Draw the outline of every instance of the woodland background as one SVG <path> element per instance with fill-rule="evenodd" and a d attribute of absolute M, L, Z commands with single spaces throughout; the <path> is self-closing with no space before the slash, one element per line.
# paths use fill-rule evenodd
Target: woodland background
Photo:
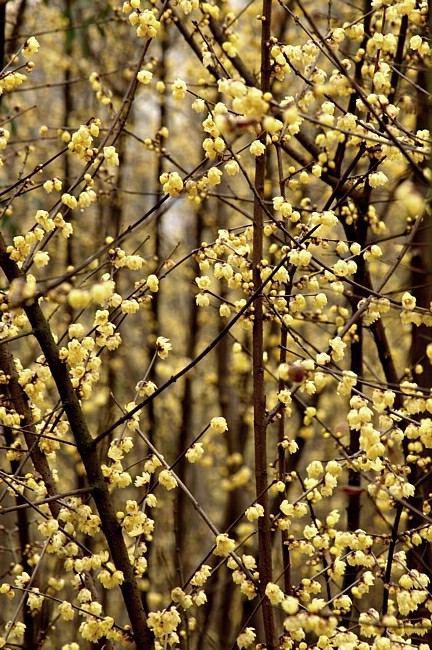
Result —
<path fill-rule="evenodd" d="M 0 647 L 29 649 L 146 648 L 299 648 L 381 650 L 431 647 L 431 476 L 432 422 L 431 225 L 429 207 L 430 77 L 428 7 L 424 0 L 211 2 L 188 0 L 157 2 L 0 0 L 0 156 L 0 435 Z"/>

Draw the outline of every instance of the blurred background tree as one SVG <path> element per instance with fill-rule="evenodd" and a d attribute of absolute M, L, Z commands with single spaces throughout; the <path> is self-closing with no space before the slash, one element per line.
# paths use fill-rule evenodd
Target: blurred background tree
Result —
<path fill-rule="evenodd" d="M 357 5 L 335 2 L 202 2 L 197 0 L 116 2 L 0 0 L 1 100 L 0 375 L 1 647 L 30 649 L 133 648 L 350 648 L 382 650 L 411 647 L 425 650 L 431 646 L 431 468 L 432 430 L 431 251 L 429 203 L 430 53 L 427 3 L 414 0 L 375 0 Z"/>

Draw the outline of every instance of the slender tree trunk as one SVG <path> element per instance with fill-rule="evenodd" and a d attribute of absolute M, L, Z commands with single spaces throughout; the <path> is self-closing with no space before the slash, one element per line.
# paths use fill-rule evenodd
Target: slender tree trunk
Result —
<path fill-rule="evenodd" d="M 153 636 L 148 628 L 139 590 L 122 533 L 101 468 L 95 444 L 89 430 L 77 395 L 73 387 L 67 367 L 60 359 L 59 352 L 49 325 L 38 303 L 34 302 L 24 307 L 25 312 L 50 369 L 69 422 L 73 435 L 87 475 L 89 487 L 95 502 L 101 521 L 101 526 L 107 541 L 116 569 L 123 571 L 124 579 L 121 589 L 130 620 L 137 650 L 148 650 L 153 647 Z M 0 234 L 0 265 L 9 281 L 20 279 L 24 280 L 22 273 L 6 252 L 6 243 Z"/>
<path fill-rule="evenodd" d="M 259 552 L 258 567 L 260 579 L 261 596 L 263 598 L 266 586 L 272 579 L 272 547 L 268 492 L 266 428 L 267 430 L 263 356 L 264 350 L 263 296 L 258 296 L 254 304 L 253 337 L 252 350 L 253 360 L 254 443 L 256 487 L 257 500 L 264 508 L 264 516 L 258 520 L 258 542 Z M 255 175 L 254 222 L 253 249 L 253 281 L 255 290 L 261 285 L 260 271 L 262 267 L 264 214 L 262 203 L 264 196 L 264 185 L 266 174 L 266 153 L 256 158 Z M 270 88 L 270 70 L 269 43 L 271 23 L 271 0 L 264 0 L 262 14 L 261 55 L 261 89 L 265 94 Z M 268 599 L 264 596 L 262 604 L 262 611 L 266 645 L 269 650 L 276 649 L 278 641 L 274 610 Z M 265 143 L 265 134 L 261 137 Z"/>

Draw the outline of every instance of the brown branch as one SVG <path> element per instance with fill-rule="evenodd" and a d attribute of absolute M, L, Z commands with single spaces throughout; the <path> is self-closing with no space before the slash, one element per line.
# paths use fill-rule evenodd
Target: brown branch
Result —
<path fill-rule="evenodd" d="M 38 444 L 40 439 L 36 433 L 30 408 L 27 396 L 18 381 L 18 374 L 16 370 L 12 355 L 9 350 L 7 345 L 0 345 L 0 367 L 9 378 L 8 385 L 8 390 L 11 403 L 16 412 L 20 415 L 21 421 L 21 429 L 23 433 L 35 471 L 41 476 L 50 497 L 57 497 L 57 490 L 52 472 L 45 455 L 40 449 Z M 57 502 L 54 499 L 49 505 L 52 516 L 56 519 L 60 509 Z"/>
<path fill-rule="evenodd" d="M 260 596 L 264 596 L 267 584 L 272 581 L 272 552 L 271 523 L 269 509 L 267 467 L 267 449 L 266 432 L 267 428 L 263 354 L 264 350 L 264 330 L 263 297 L 259 294 L 254 303 L 254 314 L 252 342 L 253 386 L 254 429 L 255 474 L 257 501 L 264 507 L 264 516 L 258 520 L 258 569 L 260 577 Z M 264 187 L 266 172 L 267 157 L 265 153 L 256 158 L 255 175 L 253 247 L 253 281 L 255 291 L 261 285 L 261 262 L 263 257 L 264 213 L 262 205 L 264 198 Z M 263 0 L 261 44 L 261 90 L 265 93 L 270 89 L 270 66 L 269 43 L 271 24 L 271 0 Z M 264 597 L 262 603 L 262 612 L 265 635 L 266 647 L 270 650 L 277 649 L 278 643 L 274 611 L 268 599 Z M 265 132 L 260 138 L 265 143 Z"/>
<path fill-rule="evenodd" d="M 60 359 L 59 352 L 49 325 L 38 303 L 34 302 L 23 307 L 33 329 L 34 334 L 46 359 L 57 388 L 81 458 L 86 471 L 87 478 L 101 521 L 101 527 L 106 538 L 116 569 L 123 571 L 124 579 L 121 589 L 138 650 L 147 650 L 153 647 L 153 638 L 147 624 L 139 590 L 123 537 L 121 527 L 117 519 L 110 494 L 102 473 L 97 452 L 77 395 L 73 387 L 67 367 Z M 6 245 L 2 235 L 0 235 L 0 265 L 10 282 L 19 278 L 25 280 L 22 273 L 6 252 Z"/>

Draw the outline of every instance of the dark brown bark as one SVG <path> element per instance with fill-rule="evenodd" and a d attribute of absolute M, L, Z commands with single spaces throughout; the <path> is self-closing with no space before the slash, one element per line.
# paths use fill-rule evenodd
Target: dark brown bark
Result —
<path fill-rule="evenodd" d="M 254 303 L 253 340 L 252 345 L 253 367 L 254 444 L 255 462 L 255 474 L 257 501 L 264 507 L 264 516 L 258 519 L 258 565 L 262 603 L 262 610 L 266 647 L 270 650 L 277 649 L 278 638 L 273 607 L 264 595 L 266 585 L 273 580 L 271 527 L 268 492 L 267 442 L 266 438 L 267 426 L 263 355 L 264 351 L 263 297 L 259 294 Z M 255 175 L 253 254 L 253 281 L 255 290 L 261 285 L 261 261 L 263 257 L 263 238 L 264 212 L 262 203 L 264 196 L 264 184 L 266 176 L 266 153 L 256 158 Z M 262 11 L 261 58 L 261 90 L 265 93 L 270 89 L 270 66 L 269 43 L 271 24 L 271 0 L 264 0 Z"/>
<path fill-rule="evenodd" d="M 76 393 L 72 385 L 67 366 L 59 359 L 59 352 L 48 323 L 38 302 L 23 306 L 25 311 L 51 372 L 58 391 L 86 472 L 87 480 L 101 520 L 101 526 L 107 541 L 116 568 L 124 573 L 124 579 L 121 589 L 130 620 L 137 650 L 147 650 L 153 646 L 153 637 L 147 625 L 140 594 L 127 551 L 109 492 L 103 476 L 95 444 L 89 430 Z M 10 282 L 15 279 L 22 278 L 21 272 L 7 254 L 4 239 L 0 235 L 0 265 Z"/>

